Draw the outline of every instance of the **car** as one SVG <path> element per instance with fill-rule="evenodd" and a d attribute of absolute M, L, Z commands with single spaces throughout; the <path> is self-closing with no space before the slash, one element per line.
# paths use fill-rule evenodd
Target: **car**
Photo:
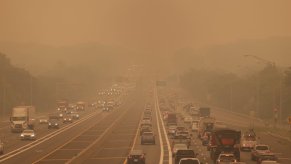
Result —
<path fill-rule="evenodd" d="M 71 115 L 67 115 L 63 117 L 63 123 L 72 123 L 73 121 L 73 119 Z"/>
<path fill-rule="evenodd" d="M 176 132 L 179 131 L 186 131 L 188 129 L 186 127 L 182 126 L 177 126 L 176 128 Z"/>
<path fill-rule="evenodd" d="M 149 121 L 142 121 L 140 125 L 140 127 L 147 126 L 148 126 L 152 127 L 152 123 Z"/>
<path fill-rule="evenodd" d="M 179 144 L 186 144 L 186 145 L 188 149 L 191 145 L 191 139 L 187 139 L 183 138 L 184 139 L 173 139 L 172 141 L 172 145 Z"/>
<path fill-rule="evenodd" d="M 141 145 L 148 144 L 155 144 L 155 134 L 154 136 L 153 132 L 144 132 L 141 137 Z"/>
<path fill-rule="evenodd" d="M 265 163 L 269 163 L 267 162 L 272 163 L 273 161 L 273 163 L 278 161 L 278 159 L 274 153 L 268 152 L 269 153 L 264 153 L 260 154 L 257 158 L 257 163 L 260 164 L 264 162 Z"/>
<path fill-rule="evenodd" d="M 39 120 L 39 124 L 47 124 L 48 123 L 48 119 L 46 118 L 40 118 Z"/>
<path fill-rule="evenodd" d="M 132 150 L 128 156 L 127 159 L 127 164 L 145 164 L 145 153 L 143 153 L 143 150 Z"/>
<path fill-rule="evenodd" d="M 179 164 L 180 160 L 184 158 L 196 158 L 198 154 L 196 154 L 195 155 L 194 150 L 188 149 L 180 149 L 178 150 L 177 151 L 175 157 L 175 164 Z"/>
<path fill-rule="evenodd" d="M 176 131 L 174 138 L 177 139 L 191 139 L 191 135 L 193 134 L 191 134 L 187 131 Z"/>
<path fill-rule="evenodd" d="M 25 130 L 23 130 L 23 131 L 20 135 L 21 140 L 35 140 L 36 139 L 36 135 L 34 131 L 35 130 L 27 129 Z"/>
<path fill-rule="evenodd" d="M 251 151 L 253 148 L 257 143 L 256 138 L 253 137 L 243 136 L 240 143 L 240 147 L 241 151 L 246 151 L 244 150 Z"/>
<path fill-rule="evenodd" d="M 179 163 L 180 164 L 201 164 L 198 158 L 182 158 Z"/>
<path fill-rule="evenodd" d="M 59 123 L 58 119 L 49 119 L 48 124 L 48 129 L 55 128 L 59 128 Z"/>
<path fill-rule="evenodd" d="M 74 111 L 72 111 L 71 115 L 73 119 L 79 119 L 80 115 L 79 116 L 78 112 Z"/>
<path fill-rule="evenodd" d="M 188 146 L 186 144 L 180 143 L 176 143 L 178 144 L 174 144 L 172 150 L 172 155 L 174 158 L 178 150 L 183 149 L 188 149 Z"/>
<path fill-rule="evenodd" d="M 216 159 L 216 164 L 228 163 L 233 162 L 237 162 L 237 159 L 236 159 L 234 154 L 232 153 L 221 153 L 218 157 L 217 161 Z"/>
<path fill-rule="evenodd" d="M 205 132 L 201 139 L 202 139 L 202 144 L 203 146 L 207 146 L 209 142 L 211 134 L 211 132 Z"/>
<path fill-rule="evenodd" d="M 152 127 L 150 126 L 142 126 L 140 129 L 140 135 L 141 135 L 145 132 L 152 132 Z"/>
<path fill-rule="evenodd" d="M 187 123 L 185 124 L 190 123 L 191 123 L 193 119 L 192 118 L 191 116 L 188 116 L 184 117 L 184 123 Z"/>
<path fill-rule="evenodd" d="M 0 140 L 0 155 L 4 154 L 4 142 L 2 142 L 1 138 Z"/>
<path fill-rule="evenodd" d="M 268 145 L 260 144 L 256 144 L 258 145 L 255 145 L 253 149 L 251 151 L 251 160 L 257 160 L 257 158 L 262 154 L 271 152 L 270 151 L 270 149 Z"/>
<path fill-rule="evenodd" d="M 192 124 L 191 128 L 192 132 L 198 132 L 199 127 L 197 122 L 192 122 Z"/>
<path fill-rule="evenodd" d="M 172 135 L 173 136 L 175 134 L 177 126 L 173 125 L 172 125 L 168 127 L 168 135 Z"/>

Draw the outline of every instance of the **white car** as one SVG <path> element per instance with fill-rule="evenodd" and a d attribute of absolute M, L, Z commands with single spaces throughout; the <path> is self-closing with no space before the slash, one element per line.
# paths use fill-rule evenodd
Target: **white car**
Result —
<path fill-rule="evenodd" d="M 230 153 L 221 153 L 218 158 L 216 162 L 216 164 L 228 163 L 233 162 L 237 162 L 237 161 L 234 154 Z"/>
<path fill-rule="evenodd" d="M 173 125 L 172 125 L 168 127 L 168 134 L 170 135 L 174 135 L 176 131 L 177 126 Z"/>
<path fill-rule="evenodd" d="M 40 118 L 39 120 L 39 124 L 47 124 L 48 123 L 48 119 L 46 118 Z"/>
<path fill-rule="evenodd" d="M 179 163 L 180 164 L 201 164 L 198 158 L 182 158 Z"/>
<path fill-rule="evenodd" d="M 191 116 L 188 116 L 184 117 L 184 123 L 191 123 L 193 120 Z"/>
<path fill-rule="evenodd" d="M 192 132 L 197 132 L 199 128 L 198 123 L 197 122 L 193 122 L 192 125 L 191 130 L 192 128 Z"/>
<path fill-rule="evenodd" d="M 174 157 L 178 150 L 183 150 L 188 149 L 187 145 L 185 144 L 174 144 L 172 151 L 172 156 Z"/>
<path fill-rule="evenodd" d="M 28 130 L 23 130 L 23 131 L 20 136 L 21 139 L 24 140 L 35 140 L 36 139 L 36 135 L 34 131 L 35 130 L 26 129 Z"/>

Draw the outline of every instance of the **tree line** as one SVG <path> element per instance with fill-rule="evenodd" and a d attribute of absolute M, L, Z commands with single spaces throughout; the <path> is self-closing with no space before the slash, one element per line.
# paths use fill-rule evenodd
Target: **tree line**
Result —
<path fill-rule="evenodd" d="M 285 120 L 291 113 L 290 109 L 291 107 L 291 67 L 283 70 L 271 64 L 268 64 L 261 70 L 255 73 L 242 76 L 232 73 L 225 73 L 225 72 L 191 69 L 183 73 L 180 77 L 180 85 L 199 101 L 224 108 L 232 111 L 241 112 L 248 114 L 252 111 L 254 111 L 258 117 L 269 119 L 275 119 L 276 112 L 277 112 L 279 120 L 281 112 L 281 119 Z"/>

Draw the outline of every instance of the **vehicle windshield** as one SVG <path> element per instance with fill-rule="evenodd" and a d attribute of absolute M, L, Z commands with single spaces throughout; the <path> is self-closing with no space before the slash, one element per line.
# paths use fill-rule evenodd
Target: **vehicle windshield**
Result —
<path fill-rule="evenodd" d="M 256 149 L 259 150 L 269 150 L 268 146 L 257 146 Z"/>
<path fill-rule="evenodd" d="M 11 117 L 11 120 L 14 121 L 25 121 L 26 119 L 26 117 Z"/>
<path fill-rule="evenodd" d="M 180 164 L 201 164 L 196 160 L 188 159 L 186 160 L 181 160 Z"/>
<path fill-rule="evenodd" d="M 224 155 L 220 157 L 220 161 L 227 162 L 234 162 L 235 158 L 234 160 L 234 156 L 230 155 L 228 156 Z"/>
<path fill-rule="evenodd" d="M 31 130 L 24 130 L 23 133 L 33 133 L 35 131 Z"/>

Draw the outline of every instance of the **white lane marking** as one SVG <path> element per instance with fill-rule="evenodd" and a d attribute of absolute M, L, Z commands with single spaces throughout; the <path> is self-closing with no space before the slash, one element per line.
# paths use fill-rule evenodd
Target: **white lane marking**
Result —
<path fill-rule="evenodd" d="M 66 164 L 72 163 L 74 160 L 82 155 L 90 149 L 105 136 L 111 128 L 113 128 L 118 121 L 120 121 L 121 118 L 128 112 L 129 108 L 127 110 L 123 111 L 124 112 L 120 114 L 118 118 L 114 120 L 115 121 L 111 123 L 109 127 L 107 127 L 105 131 L 100 135 L 98 137 L 95 141 L 80 152 L 75 156 L 67 161 Z M 121 142 L 120 140 L 119 142 Z"/>
<path fill-rule="evenodd" d="M 160 115 L 158 115 L 161 121 L 162 125 L 162 126 L 166 140 L 167 145 L 168 149 L 169 163 L 170 164 L 172 164 L 172 151 L 170 145 L 169 139 L 166 131 L 162 117 L 159 106 L 159 102 L 158 97 L 157 89 L 155 86 L 155 91 L 156 99 L 157 107 L 159 114 Z"/>
<path fill-rule="evenodd" d="M 160 157 L 159 164 L 162 164 L 163 163 L 164 151 L 163 141 L 162 139 L 160 127 L 159 121 L 158 108 L 157 100 L 156 95 L 156 91 L 155 94 L 154 102 L 155 106 L 155 110 L 157 119 L 156 118 L 158 131 L 160 143 L 160 150 L 161 148 Z"/>
<path fill-rule="evenodd" d="M 138 124 L 138 126 L 136 130 L 135 137 L 133 141 L 132 147 L 131 148 L 131 152 L 133 150 L 136 143 L 139 132 L 140 124 L 140 122 L 143 116 L 143 114 L 142 112 L 140 119 L 140 120 Z M 128 163 L 127 162 L 127 157 L 125 157 L 125 159 L 123 163 L 124 164 Z"/>
<path fill-rule="evenodd" d="M 65 131 L 69 129 L 70 129 L 76 125 L 77 125 L 89 119 L 99 113 L 101 112 L 95 112 L 77 121 L 72 124 L 70 124 L 47 135 L 28 144 L 10 152 L 0 157 L 0 163 L 13 157 L 30 149 L 48 140 Z"/>

